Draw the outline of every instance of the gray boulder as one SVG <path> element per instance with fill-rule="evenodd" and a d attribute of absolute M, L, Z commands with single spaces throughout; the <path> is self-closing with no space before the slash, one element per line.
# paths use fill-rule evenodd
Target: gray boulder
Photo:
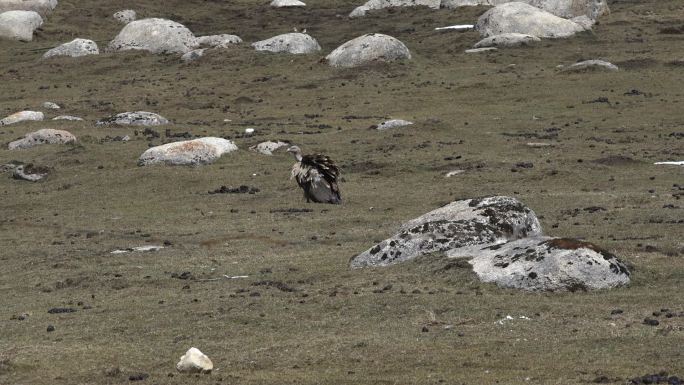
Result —
<path fill-rule="evenodd" d="M 571 239 L 540 237 L 531 237 L 502 244 L 480 245 L 450 250 L 446 256 L 453 258 L 472 258 L 469 261 L 481 281 L 496 283 L 499 287 L 521 289 L 531 291 L 567 291 L 605 289 L 627 285 L 630 281 L 630 273 L 626 266 L 614 255 L 590 243 Z"/>
<path fill-rule="evenodd" d="M 439 9 L 441 5 L 441 0 L 370 0 L 364 4 L 354 9 L 349 15 L 350 18 L 353 18 L 365 16 L 368 11 L 392 7 L 425 6 L 434 9 Z"/>
<path fill-rule="evenodd" d="M 96 124 L 99 125 L 121 125 L 126 126 L 130 125 L 135 126 L 155 126 L 169 124 L 168 120 L 162 116 L 155 113 L 143 111 L 137 111 L 135 112 L 128 112 L 120 113 L 110 117 L 99 120 Z"/>
<path fill-rule="evenodd" d="M 273 0 L 270 4 L 270 6 L 275 8 L 296 7 L 304 7 L 307 5 L 303 2 L 298 0 Z"/>
<path fill-rule="evenodd" d="M 362 66 L 380 62 L 392 62 L 400 60 L 408 60 L 412 58 L 409 49 L 402 42 L 395 38 L 384 34 L 373 33 L 364 35 L 348 41 L 337 48 L 326 57 L 327 62 L 334 67 L 343 67 L 348 68 Z"/>
<path fill-rule="evenodd" d="M 580 16 L 585 16 L 591 19 L 595 19 L 609 13 L 610 11 L 606 0 L 517 0 L 536 7 L 563 18 L 574 18 Z M 514 0 L 442 0 L 441 4 L 443 8 L 455 8 L 465 6 L 475 6 L 479 5 L 490 6 L 497 6 L 506 3 L 512 2 Z"/>
<path fill-rule="evenodd" d="M 0 13 L 13 10 L 32 11 L 37 13 L 43 17 L 47 16 L 55 9 L 58 4 L 58 0 L 0 0 Z"/>
<path fill-rule="evenodd" d="M 566 67 L 560 67 L 561 72 L 577 72 L 600 71 L 607 71 L 612 72 L 620 70 L 617 66 L 609 62 L 601 60 L 588 60 L 586 61 L 579 62 Z"/>
<path fill-rule="evenodd" d="M 315 39 L 307 34 L 303 33 L 287 33 L 264 40 L 253 43 L 252 46 L 258 51 L 281 52 L 285 52 L 293 54 L 307 54 L 317 52 L 321 50 L 321 47 Z"/>
<path fill-rule="evenodd" d="M 503 33 L 505 34 L 496 35 L 485 38 L 474 45 L 474 48 L 493 47 L 510 47 L 527 46 L 540 41 L 538 37 L 526 34 L 512 33 Z"/>
<path fill-rule="evenodd" d="M 117 21 L 123 24 L 127 24 L 131 22 L 136 20 L 137 16 L 136 12 L 133 10 L 128 9 L 126 10 L 122 10 L 117 12 L 113 14 L 113 18 Z"/>
<path fill-rule="evenodd" d="M 35 111 L 21 111 L 10 115 L 0 120 L 0 126 L 13 124 L 22 122 L 27 121 L 41 121 L 45 118 L 43 112 Z"/>
<path fill-rule="evenodd" d="M 45 144 L 64 144 L 76 142 L 76 137 L 67 131 L 51 129 L 42 129 L 37 131 L 29 133 L 23 138 L 9 143 L 8 148 L 10 150 L 26 149 Z"/>
<path fill-rule="evenodd" d="M 155 164 L 178 165 L 189 165 L 193 166 L 212 163 L 219 159 L 223 154 L 232 152 L 238 149 L 232 141 L 221 138 L 211 137 L 205 137 L 205 138 L 169 143 L 151 148 L 145 151 L 140 157 L 138 161 L 138 166 L 146 166 Z"/>
<path fill-rule="evenodd" d="M 24 11 L 19 10 L 0 13 L 0 38 L 4 38 L 13 40 L 28 41 L 32 41 L 34 30 L 42 26 L 43 20 L 37 12 L 31 11 Z"/>
<path fill-rule="evenodd" d="M 42 107 L 47 109 L 58 110 L 62 108 L 56 103 L 47 101 L 42 104 Z"/>
<path fill-rule="evenodd" d="M 585 30 L 582 26 L 574 22 L 559 17 L 535 7 L 521 2 L 511 2 L 499 5 L 489 10 L 480 16 L 476 25 L 476 29 L 483 37 L 487 37 L 509 33 L 517 33 L 530 35 L 542 38 L 563 38 L 568 37 Z"/>
<path fill-rule="evenodd" d="M 514 198 L 501 196 L 473 199 L 457 201 L 412 220 L 402 225 L 397 234 L 354 257 L 349 263 L 352 268 L 387 266 L 406 261 L 428 253 L 442 252 L 473 245 L 490 245 L 494 243 L 501 243 L 528 236 L 538 236 L 542 233 L 540 224 L 534 212 Z"/>
<path fill-rule="evenodd" d="M 97 44 L 91 40 L 78 38 L 47 51 L 43 56 L 43 58 L 48 58 L 58 56 L 64 56 L 77 57 L 89 55 L 95 55 L 99 54 L 99 50 Z"/>
<path fill-rule="evenodd" d="M 241 38 L 235 35 L 225 34 L 218 35 L 213 35 L 198 37 L 197 40 L 199 45 L 204 47 L 219 48 L 227 48 L 233 45 L 239 44 L 243 42 Z"/>
<path fill-rule="evenodd" d="M 155 18 L 150 18 L 134 21 L 129 23 L 124 27 L 113 41 L 109 43 L 108 50 L 114 52 L 129 50 L 144 50 L 155 54 L 170 53 L 185 53 L 199 47 L 197 39 L 190 30 L 183 25 L 170 20 Z"/>

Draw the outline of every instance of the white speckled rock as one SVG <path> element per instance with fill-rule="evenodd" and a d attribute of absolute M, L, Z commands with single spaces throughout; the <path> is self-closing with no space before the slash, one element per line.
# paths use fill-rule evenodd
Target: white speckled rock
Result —
<path fill-rule="evenodd" d="M 76 137 L 67 131 L 50 129 L 43 129 L 29 133 L 23 138 L 9 143 L 8 150 L 26 149 L 45 144 L 63 144 L 76 142 Z"/>
<path fill-rule="evenodd" d="M 590 243 L 576 240 L 545 237 L 531 237 L 500 244 L 471 246 L 448 251 L 447 256 L 453 258 L 469 258 L 475 272 L 481 281 L 495 283 L 500 287 L 521 289 L 531 291 L 568 291 L 606 289 L 627 285 L 630 281 L 630 273 L 625 265 L 614 255 Z"/>
<path fill-rule="evenodd" d="M 400 60 L 408 60 L 412 58 L 409 49 L 402 42 L 395 38 L 387 35 L 375 33 L 361 36 L 346 42 L 330 53 L 326 58 L 327 62 L 334 67 L 341 67 L 348 68 L 362 66 L 380 62 L 392 62 Z"/>
<path fill-rule="evenodd" d="M 586 30 L 577 23 L 559 17 L 535 7 L 521 2 L 511 2 L 496 6 L 480 16 L 476 25 L 476 29 L 483 37 L 487 37 L 509 33 L 517 33 L 530 35 L 542 38 L 564 38 Z"/>
<path fill-rule="evenodd" d="M 100 125 L 122 125 L 145 126 L 155 126 L 169 124 L 168 120 L 162 116 L 155 113 L 143 111 L 137 111 L 135 112 L 128 112 L 120 113 L 110 117 L 102 119 L 95 124 Z"/>
<path fill-rule="evenodd" d="M 126 10 L 122 10 L 117 12 L 113 14 L 113 18 L 117 21 L 123 24 L 127 24 L 131 22 L 136 20 L 137 16 L 136 12 L 133 10 L 128 9 Z"/>
<path fill-rule="evenodd" d="M 368 11 L 392 7 L 425 6 L 434 9 L 439 9 L 441 4 L 441 0 L 369 0 L 369 1 L 353 10 L 349 15 L 350 18 L 365 16 Z"/>
<path fill-rule="evenodd" d="M 270 4 L 270 6 L 275 8 L 296 7 L 304 7 L 307 5 L 303 2 L 298 0 L 273 0 Z"/>
<path fill-rule="evenodd" d="M 562 72 L 581 72 L 601 70 L 612 72 L 620 70 L 617 66 L 609 62 L 601 60 L 588 60 L 573 64 L 569 66 L 560 68 Z"/>
<path fill-rule="evenodd" d="M 55 110 L 61 109 L 61 107 L 57 104 L 53 102 L 51 102 L 47 101 L 49 102 L 44 102 L 42 105 L 43 108 Z"/>
<path fill-rule="evenodd" d="M 410 260 L 424 254 L 436 252 L 446 252 L 450 250 L 473 245 L 484 245 L 503 242 L 528 236 L 542 235 L 541 226 L 534 212 L 514 198 L 502 196 L 456 201 L 403 224 L 397 234 L 354 257 L 349 263 L 352 268 L 387 266 Z"/>
<path fill-rule="evenodd" d="M 227 48 L 233 45 L 239 44 L 243 42 L 241 38 L 235 35 L 225 34 L 221 34 L 219 35 L 213 35 L 198 37 L 197 39 L 200 46 L 216 48 Z"/>
<path fill-rule="evenodd" d="M 531 35 L 515 33 L 507 33 L 491 36 L 483 39 L 474 45 L 474 48 L 493 47 L 510 47 L 527 46 L 540 41 L 540 38 Z"/>
<path fill-rule="evenodd" d="M 83 121 L 83 119 L 79 117 L 67 115 L 61 115 L 51 119 L 54 120 L 59 120 L 78 121 Z"/>
<path fill-rule="evenodd" d="M 44 113 L 37 111 L 21 111 L 10 115 L 0 120 L 0 126 L 4 125 L 8 125 L 22 122 L 27 121 L 42 121 L 44 118 Z"/>
<path fill-rule="evenodd" d="M 266 141 L 250 147 L 249 150 L 257 152 L 266 155 L 271 155 L 278 149 L 286 147 L 290 145 L 290 143 L 281 141 Z"/>
<path fill-rule="evenodd" d="M 287 33 L 264 40 L 253 43 L 252 45 L 257 51 L 284 52 L 294 54 L 307 54 L 317 52 L 321 50 L 321 47 L 315 39 L 309 35 L 304 33 Z"/>
<path fill-rule="evenodd" d="M 197 49 L 190 51 L 186 53 L 181 56 L 181 60 L 185 62 L 191 62 L 196 60 L 202 57 L 204 54 L 206 50 L 205 48 L 200 48 L 202 49 Z"/>
<path fill-rule="evenodd" d="M 541 9 L 560 17 L 567 18 L 572 18 L 580 16 L 586 16 L 591 19 L 595 19 L 610 12 L 608 5 L 606 0 L 517 0 Z M 455 8 L 465 6 L 485 5 L 486 6 L 495 6 L 514 1 L 512 0 L 442 0 L 442 8 Z"/>
<path fill-rule="evenodd" d="M 210 373 L 213 369 L 213 364 L 209 357 L 202 353 L 199 349 L 192 347 L 182 356 L 176 366 L 176 369 L 181 372 L 196 373 Z"/>
<path fill-rule="evenodd" d="M 42 26 L 43 20 L 39 14 L 33 11 L 9 11 L 0 13 L 0 38 L 4 38 L 13 40 L 28 41 L 32 41 L 34 30 Z"/>
<path fill-rule="evenodd" d="M 47 177 L 49 173 L 49 169 L 45 167 L 38 167 L 31 164 L 25 165 L 22 164 L 15 167 L 13 171 L 13 178 L 19 180 L 23 180 L 33 182 L 37 182 Z"/>
<path fill-rule="evenodd" d="M 570 20 L 576 23 L 581 26 L 586 30 L 591 30 L 592 28 L 596 22 L 596 20 L 589 17 L 585 15 L 581 15 L 583 16 L 579 16 L 571 18 Z"/>
<path fill-rule="evenodd" d="M 77 57 L 89 55 L 95 55 L 99 54 L 99 50 L 97 44 L 91 40 L 78 38 L 47 51 L 43 56 L 43 58 L 48 58 L 56 56 L 64 56 Z"/>
<path fill-rule="evenodd" d="M 44 17 L 48 15 L 58 6 L 58 0 L 0 0 L 0 13 L 14 10 L 33 11 Z"/>
<path fill-rule="evenodd" d="M 108 51 L 143 50 L 156 54 L 169 53 L 185 53 L 199 47 L 197 39 L 190 30 L 183 25 L 170 20 L 155 18 L 150 18 L 131 22 L 124 27 L 113 41 L 109 43 Z"/>
<path fill-rule="evenodd" d="M 170 143 L 150 148 L 141 155 L 138 161 L 138 166 L 146 166 L 155 164 L 178 165 L 189 165 L 193 166 L 213 163 L 223 155 L 237 150 L 238 148 L 232 141 L 221 138 L 211 137 L 207 137 L 192 140 Z"/>
<path fill-rule="evenodd" d="M 384 130 L 403 127 L 414 124 L 413 122 L 400 119 L 391 119 L 393 120 L 388 120 L 383 122 L 378 125 L 377 126 L 376 130 Z"/>

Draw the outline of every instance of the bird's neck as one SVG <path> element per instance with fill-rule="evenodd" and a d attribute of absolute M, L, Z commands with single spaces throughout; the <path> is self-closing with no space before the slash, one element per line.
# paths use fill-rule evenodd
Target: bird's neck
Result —
<path fill-rule="evenodd" d="M 294 153 L 294 156 L 297 162 L 301 162 L 303 158 L 301 153 Z"/>

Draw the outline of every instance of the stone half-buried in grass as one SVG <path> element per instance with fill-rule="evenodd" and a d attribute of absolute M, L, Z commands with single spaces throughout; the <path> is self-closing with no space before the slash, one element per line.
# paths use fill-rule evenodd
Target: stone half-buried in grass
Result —
<path fill-rule="evenodd" d="M 213 163 L 223 155 L 238 150 L 237 146 L 231 141 L 226 139 L 214 137 L 207 137 L 192 140 L 170 143 L 150 148 L 141 155 L 138 161 L 138 166 L 145 166 L 157 164 L 176 165 L 187 165 L 194 166 Z"/>
<path fill-rule="evenodd" d="M 117 114 L 100 120 L 95 124 L 100 125 L 117 125 L 126 126 L 130 125 L 135 126 L 155 126 L 164 125 L 170 123 L 167 119 L 160 115 L 155 113 L 143 111 L 138 111 L 134 112 L 126 112 Z"/>
<path fill-rule="evenodd" d="M 52 129 L 43 129 L 26 134 L 23 138 L 19 139 L 8 144 L 8 150 L 17 150 L 26 149 L 45 144 L 60 144 L 75 143 L 77 140 L 75 136 L 68 131 Z"/>
<path fill-rule="evenodd" d="M 419 256 L 436 252 L 444 252 L 467 246 L 501 243 L 528 236 L 541 236 L 541 226 L 534 212 L 513 197 L 495 196 L 485 198 L 456 201 L 409 221 L 401 226 L 398 233 L 354 257 L 349 263 L 352 268 L 387 266 L 413 259 Z"/>
<path fill-rule="evenodd" d="M 308 54 L 317 52 L 321 50 L 319 43 L 311 36 L 305 33 L 287 33 L 264 40 L 253 43 L 252 46 L 256 51 L 265 51 L 277 53 L 304 54 Z"/>
<path fill-rule="evenodd" d="M 520 289 L 530 291 L 580 291 L 614 288 L 630 284 L 630 273 L 627 267 L 614 255 L 590 243 L 573 239 L 544 237 L 540 236 L 521 239 L 501 244 L 471 246 L 451 250 L 446 253 L 449 258 L 472 258 L 468 261 L 481 281 L 495 283 L 500 287 Z"/>

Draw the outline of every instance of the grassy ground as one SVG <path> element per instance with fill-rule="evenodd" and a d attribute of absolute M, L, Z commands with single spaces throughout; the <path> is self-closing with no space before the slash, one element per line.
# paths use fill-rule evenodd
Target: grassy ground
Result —
<path fill-rule="evenodd" d="M 651 163 L 684 158 L 682 104 L 684 35 L 659 33 L 664 28 L 681 26 L 684 5 L 678 0 L 617 1 L 595 30 L 568 40 L 544 41 L 535 47 L 475 55 L 462 53 L 479 39 L 476 33 L 439 33 L 433 27 L 473 22 L 485 8 L 434 11 L 425 9 L 383 10 L 357 20 L 342 18 L 358 4 L 349 0 L 312 2 L 306 10 L 270 10 L 265 2 L 109 1 L 62 1 L 33 43 L 0 41 L 0 116 L 56 101 L 65 113 L 84 117 L 86 122 L 40 122 L 0 127 L 1 144 L 40 128 L 67 129 L 81 139 L 76 146 L 46 146 L 24 151 L 0 150 L 0 165 L 15 160 L 53 167 L 49 180 L 31 185 L 0 174 L 0 374 L 1 384 L 120 384 L 139 374 L 148 375 L 143 384 L 584 384 L 603 376 L 610 384 L 662 370 L 684 377 L 684 271 L 682 168 Z M 633 267 L 631 287 L 605 292 L 563 294 L 521 293 L 479 283 L 468 269 L 455 267 L 439 255 L 383 270 L 349 271 L 348 258 L 392 234 L 401 223 L 455 199 L 493 194 L 515 196 L 537 212 L 548 235 L 584 238 L 613 251 Z M 142 17 L 171 17 L 200 34 L 235 33 L 250 42 L 304 27 L 324 47 L 321 55 L 299 56 L 257 54 L 245 46 L 209 54 L 193 64 L 182 64 L 178 58 L 132 53 L 40 61 L 43 50 L 76 37 L 93 38 L 103 47 L 121 29 L 108 15 L 132 6 Z M 283 154 L 266 157 L 245 150 L 265 139 L 288 139 L 308 152 L 323 151 L 342 165 L 344 206 L 307 205 L 288 173 L 293 159 Z M 136 167 L 137 157 L 150 145 L 165 142 L 164 130 L 233 138 L 241 150 L 201 168 Z M 367 32 L 385 32 L 406 42 L 415 59 L 408 63 L 351 70 L 333 70 L 318 60 L 342 42 Z M 95 127 L 94 120 L 130 109 L 155 111 L 174 121 L 151 140 L 129 128 Z M 178 358 L 192 345 L 209 355 L 217 369 L 209 376 L 184 376 L 173 370 Z M 557 74 L 555 66 L 593 58 L 609 60 L 623 69 L 616 73 Z M 386 118 L 404 118 L 417 123 L 409 128 L 380 132 L 367 129 Z M 110 254 L 111 250 L 166 242 L 167 248 L 155 253 Z M 259 187 L 258 194 L 207 194 L 222 185 Z M 659 326 L 646 326 L 642 321 L 664 307 L 676 316 L 658 316 Z M 47 314 L 55 306 L 78 309 L 72 314 Z M 130 143 L 106 141 L 116 135 L 131 135 Z M 240 137 L 245 127 L 256 127 L 256 137 Z M 529 148 L 527 142 L 549 142 L 553 147 Z M 457 168 L 466 172 L 448 179 L 443 174 Z M 518 162 L 533 162 L 534 168 L 515 168 Z M 509 314 L 516 320 L 497 323 Z M 250 277 L 227 280 L 222 275 Z"/>

